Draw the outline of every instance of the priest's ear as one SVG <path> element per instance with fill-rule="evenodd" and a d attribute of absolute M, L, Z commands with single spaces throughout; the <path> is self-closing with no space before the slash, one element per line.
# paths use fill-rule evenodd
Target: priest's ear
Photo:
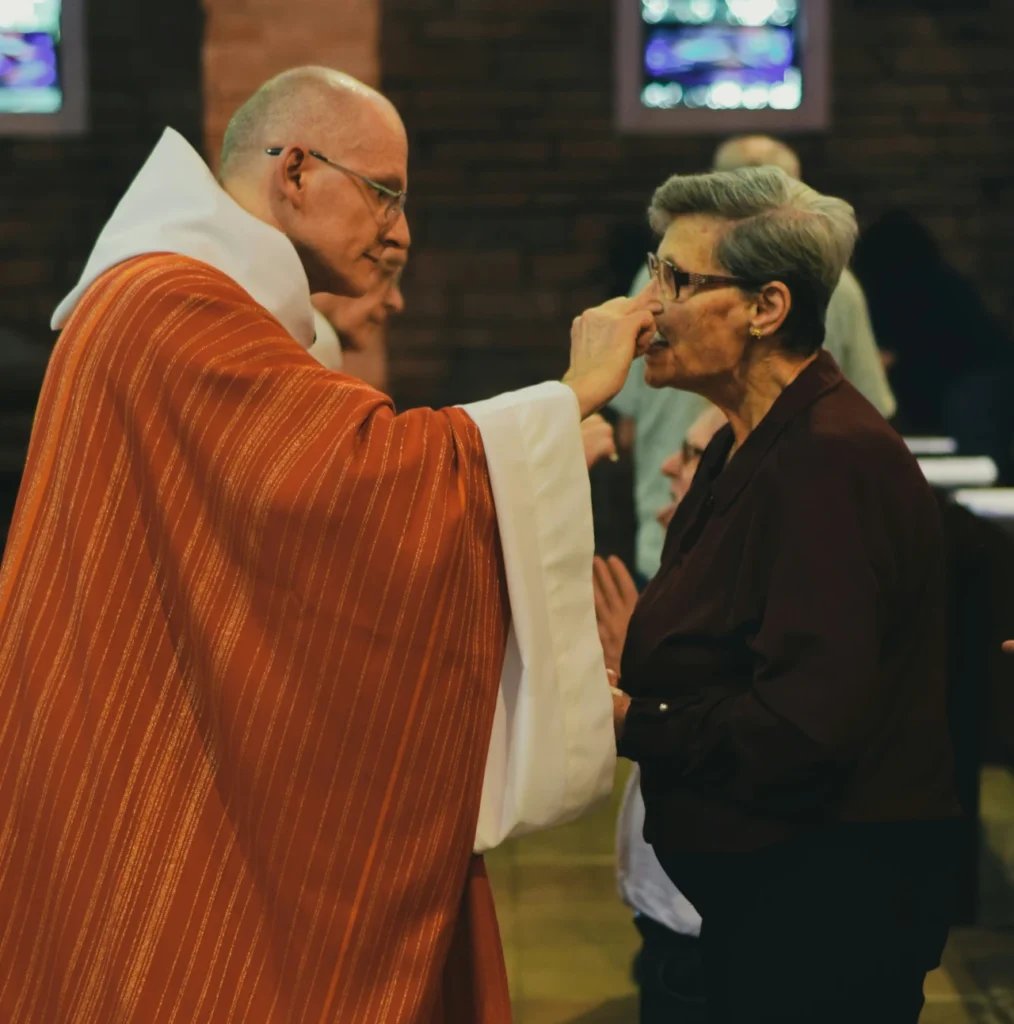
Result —
<path fill-rule="evenodd" d="M 293 207 L 300 208 L 303 204 L 304 178 L 309 158 L 309 152 L 306 147 L 295 145 L 284 150 L 280 156 L 279 165 L 277 173 L 277 183 L 285 197 Z"/>

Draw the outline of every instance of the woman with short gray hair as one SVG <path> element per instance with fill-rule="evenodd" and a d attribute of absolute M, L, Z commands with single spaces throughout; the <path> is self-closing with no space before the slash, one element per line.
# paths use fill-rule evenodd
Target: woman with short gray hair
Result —
<path fill-rule="evenodd" d="M 719 407 L 730 420 L 707 448 L 691 488 L 669 525 L 660 571 L 643 594 L 630 621 L 613 697 L 619 750 L 641 766 L 647 837 L 667 873 L 699 910 L 711 1020 L 727 1024 L 853 1024 L 858 1020 L 916 1024 L 925 974 L 938 963 L 949 927 L 947 902 L 957 815 L 945 707 L 943 547 L 935 499 L 902 441 L 821 349 L 827 303 L 849 259 L 857 232 L 853 210 L 770 167 L 670 178 L 655 193 L 649 216 L 662 241 L 650 258 L 658 334 L 644 361 L 647 384 L 695 391 Z"/>

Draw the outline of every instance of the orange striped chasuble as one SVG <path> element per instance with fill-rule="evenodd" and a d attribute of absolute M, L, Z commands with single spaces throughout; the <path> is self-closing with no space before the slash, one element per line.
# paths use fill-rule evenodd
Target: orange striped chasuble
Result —
<path fill-rule="evenodd" d="M 7 1024 L 187 1024 L 305 1022 L 500 1024 L 510 1018 L 501 947 L 482 861 L 471 855 L 509 617 L 495 515 L 478 429 L 461 410 L 394 412 L 385 396 L 323 368 L 233 281 L 202 262 L 156 254 L 118 265 L 93 284 L 60 337 L 45 382 L 0 583 L 0 1020 Z"/>

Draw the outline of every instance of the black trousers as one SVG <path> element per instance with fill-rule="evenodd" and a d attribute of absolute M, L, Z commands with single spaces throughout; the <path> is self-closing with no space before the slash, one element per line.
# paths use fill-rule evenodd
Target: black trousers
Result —
<path fill-rule="evenodd" d="M 679 934 L 639 912 L 635 917 L 635 924 L 642 938 L 642 944 L 633 964 L 633 974 L 639 990 L 639 1024 L 707 1024 L 707 1016 L 700 942 L 697 938 Z"/>
<path fill-rule="evenodd" d="M 956 831 L 954 823 L 928 823 L 915 826 L 846 826 L 749 854 L 682 854 L 656 850 L 667 873 L 703 916 L 701 943 L 709 1024 L 916 1024 L 923 1005 L 924 975 L 939 964 L 952 916 Z"/>

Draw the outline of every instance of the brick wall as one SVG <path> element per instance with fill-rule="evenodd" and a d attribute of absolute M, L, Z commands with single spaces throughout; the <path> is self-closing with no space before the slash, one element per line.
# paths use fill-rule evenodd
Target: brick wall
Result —
<path fill-rule="evenodd" d="M 379 78 L 378 49 L 379 16 L 377 0 L 235 0 L 204 0 L 206 24 L 203 62 L 205 86 L 205 135 L 208 154 L 217 155 L 226 125 L 234 110 L 267 79 L 290 67 L 303 64 L 320 64 L 341 69 L 373 85 Z"/>
<path fill-rule="evenodd" d="M 14 328 L 38 342 L 49 342 L 48 320 L 54 306 L 75 283 L 99 229 L 166 124 L 171 124 L 196 144 L 201 136 L 200 52 L 202 21 L 199 0 L 177 0 L 170 6 L 126 0 L 89 0 L 86 13 L 90 70 L 90 131 L 84 137 L 63 139 L 0 138 L 0 327 Z"/>
<path fill-rule="evenodd" d="M 0 138 L 0 549 L 5 535 L 18 485 L 35 403 L 52 338 L 48 323 L 53 308 L 76 282 L 98 232 L 164 127 L 171 124 L 197 145 L 201 136 L 200 52 L 203 21 L 198 0 L 177 0 L 170 6 L 126 0 L 88 0 L 87 15 L 90 74 L 90 132 L 78 139 Z"/>
<path fill-rule="evenodd" d="M 617 286 L 625 272 L 616 252 L 641 245 L 639 222 L 651 191 L 668 173 L 703 169 L 711 157 L 713 137 L 619 138 L 612 128 L 611 61 L 611 0 L 383 0 L 381 59 L 384 88 L 403 112 L 412 138 L 410 217 L 416 249 L 406 281 L 407 314 L 391 335 L 394 391 L 403 404 L 468 400 L 559 373 L 565 366 L 570 317 Z M 1014 5 L 1008 0 L 915 4 L 889 0 L 834 0 L 834 127 L 829 134 L 791 139 L 803 156 L 805 176 L 815 187 L 849 197 L 865 222 L 898 205 L 920 214 L 944 244 L 953 263 L 979 280 L 992 309 L 1010 319 L 1014 311 L 1010 269 L 1014 249 Z"/>
<path fill-rule="evenodd" d="M 0 327 L 12 328 L 44 344 L 51 340 L 47 324 L 52 309 L 75 281 L 97 233 L 165 125 L 172 124 L 199 148 L 206 136 L 209 152 L 216 152 L 224 126 L 235 107 L 269 75 L 297 63 L 321 62 L 344 68 L 370 82 L 378 78 L 376 0 L 293 0 L 283 5 L 270 0 L 178 0 L 170 6 L 121 0 L 89 0 L 87 11 L 91 129 L 78 139 L 54 140 L 0 138 Z M 202 92 L 202 71 L 206 78 L 207 103 Z"/>

